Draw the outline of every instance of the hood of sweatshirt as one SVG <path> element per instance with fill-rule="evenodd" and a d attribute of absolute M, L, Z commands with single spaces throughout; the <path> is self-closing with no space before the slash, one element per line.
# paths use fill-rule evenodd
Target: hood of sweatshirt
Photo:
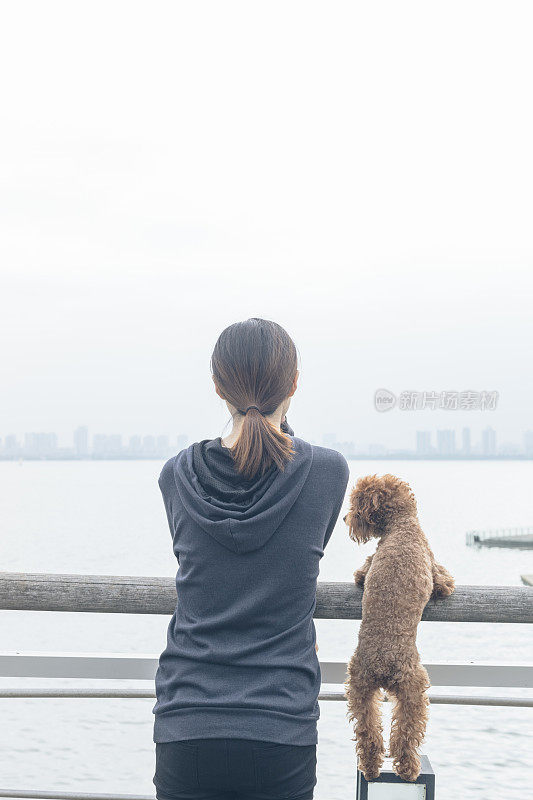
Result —
<path fill-rule="evenodd" d="M 262 475 L 246 482 L 235 469 L 230 451 L 222 445 L 220 437 L 195 443 L 179 453 L 174 462 L 174 475 L 177 488 L 183 507 L 193 520 L 207 533 L 228 549 L 236 553 L 244 553 L 259 549 L 271 538 L 286 517 L 300 494 L 310 471 L 313 456 L 312 445 L 291 435 L 295 453 L 293 459 L 287 463 L 283 472 L 273 465 Z"/>

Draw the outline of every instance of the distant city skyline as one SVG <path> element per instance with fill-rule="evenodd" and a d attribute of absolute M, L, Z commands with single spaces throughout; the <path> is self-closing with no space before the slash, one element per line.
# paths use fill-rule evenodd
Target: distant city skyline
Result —
<path fill-rule="evenodd" d="M 345 455 L 358 455 L 382 457 L 397 454 L 403 454 L 420 458 L 429 457 L 444 458 L 457 457 L 462 458 L 489 457 L 533 457 L 533 430 L 526 430 L 523 434 L 521 444 L 505 441 L 497 445 L 497 431 L 491 426 L 482 429 L 479 440 L 474 441 L 471 428 L 465 426 L 460 431 L 460 445 L 456 429 L 448 428 L 416 430 L 414 448 L 388 447 L 379 443 L 371 444 L 365 449 L 358 448 L 355 441 L 339 441 L 334 433 L 324 434 L 322 441 L 324 445 L 340 451 Z"/>
<path fill-rule="evenodd" d="M 190 440 L 189 434 L 135 434 L 127 436 L 120 433 L 106 433 L 96 432 L 90 435 L 88 425 L 80 425 L 73 432 L 70 445 L 60 445 L 56 432 L 27 432 L 20 438 L 13 433 L 0 437 L 0 459 L 7 460 L 20 458 L 35 459 L 126 459 L 162 458 L 169 457 L 186 447 Z M 334 432 L 323 433 L 320 441 L 311 440 L 313 444 L 319 444 L 337 450 L 347 457 L 383 458 L 387 457 L 430 458 L 533 458 L 533 430 L 524 431 L 521 443 L 509 442 L 498 443 L 497 431 L 492 427 L 488 426 L 482 430 L 479 438 L 474 439 L 470 427 L 463 427 L 459 432 L 452 428 L 444 428 L 417 430 L 412 448 L 400 448 L 375 442 L 368 445 L 358 445 L 356 439 L 342 439 Z"/>
<path fill-rule="evenodd" d="M 141 435 L 135 434 L 127 437 L 119 433 L 106 434 L 96 432 L 90 439 L 88 426 L 82 424 L 73 431 L 72 444 L 67 446 L 59 446 L 57 434 L 52 432 L 33 432 L 24 434 L 24 438 L 20 442 L 16 435 L 12 434 L 0 438 L 0 458 L 73 458 L 80 459 L 87 458 L 100 459 L 125 457 L 130 458 L 150 458 L 169 457 L 185 447 L 189 437 L 183 433 L 172 436 L 165 434 L 155 435 L 151 434 Z"/>

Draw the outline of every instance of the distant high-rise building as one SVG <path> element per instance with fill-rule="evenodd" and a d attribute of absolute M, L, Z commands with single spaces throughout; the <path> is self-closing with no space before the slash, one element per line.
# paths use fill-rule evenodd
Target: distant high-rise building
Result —
<path fill-rule="evenodd" d="M 157 437 L 156 444 L 156 450 L 158 455 L 162 456 L 166 455 L 169 450 L 169 437 L 166 435 L 161 435 Z"/>
<path fill-rule="evenodd" d="M 384 445 L 376 443 L 370 443 L 368 447 L 368 451 L 369 455 L 376 456 L 384 455 L 386 453 L 386 449 Z"/>
<path fill-rule="evenodd" d="M 176 445 L 178 450 L 178 452 L 185 448 L 187 444 L 188 439 L 187 435 L 183 434 L 179 434 L 177 437 L 176 441 Z"/>
<path fill-rule="evenodd" d="M 354 455 L 356 450 L 354 441 L 338 441 L 335 433 L 325 433 L 322 438 L 322 442 L 323 446 L 337 451 L 341 453 L 346 457 L 350 457 Z"/>
<path fill-rule="evenodd" d="M 86 456 L 88 453 L 88 430 L 87 426 L 80 426 L 75 430 L 73 435 L 74 449 L 76 455 L 80 457 Z"/>
<path fill-rule="evenodd" d="M 526 455 L 533 456 L 533 430 L 529 430 L 524 433 L 524 447 Z"/>
<path fill-rule="evenodd" d="M 516 456 L 520 454 L 520 449 L 515 442 L 503 442 L 498 448 L 498 454 L 504 456 Z"/>
<path fill-rule="evenodd" d="M 471 455 L 471 432 L 470 428 L 466 427 L 462 429 L 462 455 Z"/>
<path fill-rule="evenodd" d="M 453 455 L 455 452 L 455 431 L 446 429 L 437 431 L 437 449 L 439 455 Z"/>
<path fill-rule="evenodd" d="M 426 455 L 430 454 L 432 449 L 431 444 L 431 433 L 428 431 L 416 431 L 416 449 L 417 455 Z"/>
<path fill-rule="evenodd" d="M 129 442 L 128 449 L 131 454 L 136 454 L 140 453 L 141 449 L 141 437 L 138 435 L 134 435 L 130 437 Z"/>
<path fill-rule="evenodd" d="M 93 437 L 93 454 L 98 457 L 116 457 L 121 454 L 123 450 L 122 445 L 122 434 L 113 434 L 109 435 L 103 434 L 95 434 Z"/>
<path fill-rule="evenodd" d="M 115 456 L 120 454 L 122 450 L 122 434 L 112 434 L 108 436 L 108 454 Z"/>
<path fill-rule="evenodd" d="M 143 437 L 142 444 L 142 451 L 144 455 L 156 455 L 156 438 L 152 435 L 147 435 Z"/>
<path fill-rule="evenodd" d="M 104 434 L 94 434 L 93 439 L 93 454 L 97 456 L 104 456 L 108 451 L 108 443 L 107 445 L 108 436 Z"/>
<path fill-rule="evenodd" d="M 9 456 L 13 456 L 19 453 L 20 449 L 19 443 L 15 434 L 5 435 L 4 447 L 3 451 L 5 455 Z"/>
<path fill-rule="evenodd" d="M 55 433 L 49 433 L 33 432 L 31 433 L 26 433 L 24 439 L 24 453 L 29 456 L 44 457 L 52 455 L 57 450 L 57 437 Z"/>
<path fill-rule="evenodd" d="M 353 457 L 355 453 L 355 443 L 352 441 L 344 441 L 342 442 L 335 442 L 334 449 L 343 454 L 346 458 Z"/>
<path fill-rule="evenodd" d="M 494 455 L 496 452 L 496 432 L 490 427 L 488 427 L 482 431 L 482 451 L 483 455 Z"/>

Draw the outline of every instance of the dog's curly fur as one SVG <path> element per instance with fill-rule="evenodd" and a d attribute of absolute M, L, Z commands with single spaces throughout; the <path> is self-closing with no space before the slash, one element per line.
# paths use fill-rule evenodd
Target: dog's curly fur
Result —
<path fill-rule="evenodd" d="M 350 660 L 345 684 L 349 722 L 356 721 L 354 728 L 359 767 L 369 781 L 378 777 L 385 753 L 380 708 L 381 688 L 395 699 L 389 749 L 395 772 L 404 780 L 415 781 L 421 771 L 417 750 L 425 735 L 428 700 L 426 692 L 430 684 L 426 669 L 422 666 L 416 646 L 417 627 L 426 604 L 431 597 L 445 597 L 452 593 L 455 585 L 453 577 L 436 561 L 418 521 L 416 500 L 408 484 L 390 473 L 381 477 L 373 475 L 360 478 L 351 494 L 350 509 L 344 519 L 349 527 L 349 535 L 355 542 L 364 543 L 375 537 L 379 539 L 377 549 L 354 574 L 356 584 L 363 586 L 362 617 L 357 648 Z"/>

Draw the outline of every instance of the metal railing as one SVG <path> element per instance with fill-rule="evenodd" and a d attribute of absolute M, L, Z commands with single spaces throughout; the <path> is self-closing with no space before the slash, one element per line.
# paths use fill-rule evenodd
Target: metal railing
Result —
<path fill-rule="evenodd" d="M 177 601 L 175 579 L 157 577 L 0 573 L 0 610 L 65 611 L 115 613 L 172 614 Z M 0 698 L 77 698 L 155 698 L 153 683 L 159 657 L 153 654 L 87 653 L 0 652 L 0 677 L 144 680 L 150 681 L 150 688 L 138 689 L 108 687 L 0 688 Z M 533 623 L 533 586 L 508 587 L 458 586 L 450 597 L 428 602 L 422 617 L 424 621 L 522 623 Z M 463 687 L 519 689 L 533 688 L 533 665 L 520 663 L 504 664 L 469 662 L 425 663 L 433 687 Z M 315 619 L 361 619 L 362 589 L 352 583 L 318 584 Z M 513 707 L 533 707 L 533 697 L 460 694 L 441 694 L 432 692 L 429 696 L 431 704 L 444 704 Z M 154 800 L 149 796 L 0 789 L 0 797 L 31 798 L 38 800 Z M 320 661 L 323 685 L 343 685 L 348 666 L 343 662 Z M 345 701 L 344 691 L 323 690 L 319 695 L 321 701 Z"/>
<path fill-rule="evenodd" d="M 529 537 L 533 537 L 533 526 L 526 527 L 504 528 L 477 530 L 468 531 L 466 534 L 466 541 L 467 545 L 474 545 L 479 542 L 485 541 L 488 539 L 517 539 Z"/>

